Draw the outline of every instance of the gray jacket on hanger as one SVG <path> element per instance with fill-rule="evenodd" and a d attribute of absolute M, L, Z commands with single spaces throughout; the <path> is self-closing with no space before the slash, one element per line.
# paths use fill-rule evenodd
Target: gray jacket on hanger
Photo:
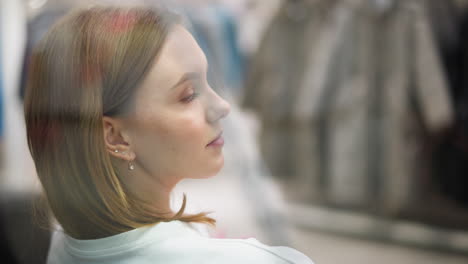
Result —
<path fill-rule="evenodd" d="M 262 120 L 262 131 L 260 141 L 266 161 L 275 175 L 294 182 L 294 193 L 298 199 L 309 201 L 319 198 L 339 206 L 374 206 L 383 208 L 387 212 L 393 212 L 406 206 L 413 198 L 413 181 L 418 173 L 421 145 L 425 131 L 437 129 L 452 121 L 453 111 L 448 95 L 448 88 L 422 1 L 382 1 L 343 0 L 339 1 L 301 1 L 287 2 L 273 21 L 262 42 L 258 53 L 255 58 L 246 91 L 244 106 L 256 110 Z"/>

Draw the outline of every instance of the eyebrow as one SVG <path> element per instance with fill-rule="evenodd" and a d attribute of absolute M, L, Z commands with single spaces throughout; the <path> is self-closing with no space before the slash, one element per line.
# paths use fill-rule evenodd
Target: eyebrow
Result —
<path fill-rule="evenodd" d="M 200 77 L 200 74 L 195 72 L 188 72 L 184 74 L 183 75 L 180 79 L 176 84 L 172 86 L 171 90 L 175 89 L 177 87 L 183 83 L 187 81 L 192 79 L 196 79 Z"/>

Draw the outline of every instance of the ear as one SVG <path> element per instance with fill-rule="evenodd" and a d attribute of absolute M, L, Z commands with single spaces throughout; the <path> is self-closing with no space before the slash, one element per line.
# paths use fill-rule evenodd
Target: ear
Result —
<path fill-rule="evenodd" d="M 127 161 L 131 161 L 135 159 L 135 152 L 131 149 L 130 138 L 123 130 L 123 125 L 122 121 L 111 117 L 103 116 L 103 128 L 104 140 L 107 151 L 113 156 L 119 159 Z"/>

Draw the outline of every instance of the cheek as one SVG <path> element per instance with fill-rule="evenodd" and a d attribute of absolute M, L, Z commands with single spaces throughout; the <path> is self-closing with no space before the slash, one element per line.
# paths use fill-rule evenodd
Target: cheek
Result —
<path fill-rule="evenodd" d="M 213 135 L 209 134 L 212 132 L 204 122 L 196 119 L 188 118 L 190 119 L 181 119 L 177 122 L 171 123 L 171 125 L 167 131 L 165 144 L 167 144 L 168 154 L 165 159 L 166 164 L 178 164 L 167 169 L 172 172 L 171 174 L 181 178 L 200 178 L 209 177 L 217 173 L 222 165 L 222 155 L 214 155 L 213 151 L 208 150 L 206 146 Z"/>
<path fill-rule="evenodd" d="M 206 158 L 206 151 L 205 147 L 211 137 L 210 132 L 203 118 L 198 115 L 188 114 L 185 115 L 172 113 L 165 115 L 153 115 L 146 118 L 142 118 L 138 121 L 137 136 L 136 141 L 141 160 L 148 167 L 152 167 L 151 170 L 158 171 L 164 170 L 166 174 L 177 175 L 185 175 L 198 171 L 204 167 L 203 163 Z"/>
<path fill-rule="evenodd" d="M 186 165 L 178 169 L 187 169 L 192 170 L 196 169 L 196 166 L 200 164 L 199 158 L 204 157 L 203 153 L 205 150 L 206 142 L 208 137 L 206 128 L 201 121 L 189 119 L 181 119 L 177 122 L 171 123 L 171 125 L 166 132 L 166 141 L 171 147 L 172 154 L 170 158 L 177 164 L 183 164 Z"/>
<path fill-rule="evenodd" d="M 155 127 L 155 132 L 161 136 L 162 140 L 169 142 L 173 145 L 179 146 L 181 147 L 186 146 L 199 145 L 204 143 L 203 141 L 207 137 L 206 133 L 208 132 L 205 124 L 200 118 L 196 118 L 191 116 L 180 116 L 176 118 L 173 115 L 172 117 L 164 120 L 160 120 L 160 124 Z"/>

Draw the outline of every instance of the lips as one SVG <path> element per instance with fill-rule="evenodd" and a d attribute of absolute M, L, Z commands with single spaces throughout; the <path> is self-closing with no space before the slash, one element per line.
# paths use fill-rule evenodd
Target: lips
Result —
<path fill-rule="evenodd" d="M 222 146 L 224 144 L 224 140 L 222 136 L 222 132 L 220 133 L 219 133 L 217 137 L 208 144 L 207 143 L 207 147 L 210 146 Z"/>

